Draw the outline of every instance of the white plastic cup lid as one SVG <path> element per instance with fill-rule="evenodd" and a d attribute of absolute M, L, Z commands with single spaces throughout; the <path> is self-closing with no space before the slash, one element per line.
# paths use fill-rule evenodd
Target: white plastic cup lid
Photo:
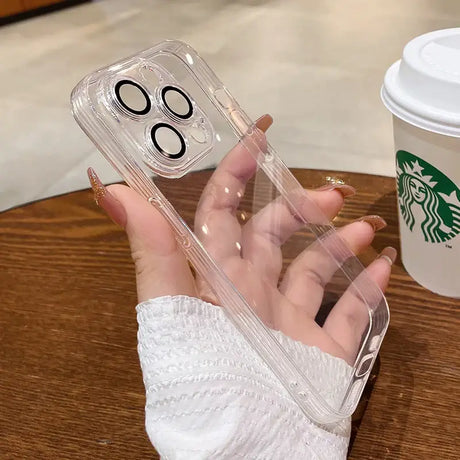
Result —
<path fill-rule="evenodd" d="M 411 124 L 433 132 L 456 137 L 460 137 L 460 28 L 453 28 L 428 33 L 415 38 L 405 46 L 402 59 L 394 63 L 386 73 L 381 93 L 382 100 L 386 107 L 397 117 Z"/>

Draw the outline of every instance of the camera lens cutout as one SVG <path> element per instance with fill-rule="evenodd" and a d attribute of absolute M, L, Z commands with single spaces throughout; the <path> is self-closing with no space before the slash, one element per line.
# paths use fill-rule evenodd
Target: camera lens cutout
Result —
<path fill-rule="evenodd" d="M 151 110 L 151 102 L 148 94 L 144 88 L 139 84 L 131 80 L 121 80 L 116 83 L 115 88 L 115 94 L 118 101 L 125 110 L 136 115 L 145 115 Z"/>
<path fill-rule="evenodd" d="M 158 123 L 152 127 L 150 133 L 151 139 L 156 150 L 171 159 L 179 159 L 186 153 L 186 146 L 185 141 L 181 133 L 174 127 L 166 123 Z"/>
<path fill-rule="evenodd" d="M 182 90 L 174 86 L 169 85 L 162 88 L 161 93 L 161 98 L 163 103 L 170 112 L 175 116 L 179 118 L 184 120 L 188 119 L 192 116 L 193 112 L 193 108 L 192 103 L 188 95 Z"/>

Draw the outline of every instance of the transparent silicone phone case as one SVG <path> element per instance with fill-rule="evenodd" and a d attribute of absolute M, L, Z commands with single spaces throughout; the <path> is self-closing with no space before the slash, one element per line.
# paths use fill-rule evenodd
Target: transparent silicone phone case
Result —
<path fill-rule="evenodd" d="M 355 409 L 377 354 L 389 321 L 389 312 L 384 296 L 306 190 L 296 180 L 258 129 L 207 65 L 191 47 L 181 42 L 165 41 L 152 48 L 88 75 L 77 85 L 72 94 L 73 112 L 77 122 L 128 184 L 162 212 L 173 228 L 186 255 L 195 268 L 201 296 L 222 306 L 230 319 L 267 364 L 301 408 L 308 416 L 321 423 L 333 422 L 350 415 Z M 338 375 L 335 386 L 325 388 L 307 353 L 287 354 L 283 335 L 307 345 L 319 345 L 328 353 L 347 359 L 350 365 L 345 374 Z M 350 356 L 320 327 L 327 321 L 343 321 L 344 332 L 352 321 L 356 321 L 358 351 Z"/>

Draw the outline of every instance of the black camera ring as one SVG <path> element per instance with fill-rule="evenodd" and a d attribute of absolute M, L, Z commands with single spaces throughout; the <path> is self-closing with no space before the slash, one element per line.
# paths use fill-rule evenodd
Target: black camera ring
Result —
<path fill-rule="evenodd" d="M 184 120 L 188 119 L 192 116 L 193 112 L 193 106 L 191 101 L 188 95 L 184 91 L 177 87 L 170 85 L 166 85 L 168 86 L 163 87 L 161 91 L 161 99 L 166 108 L 175 116 L 179 118 Z M 173 91 L 180 94 L 184 99 L 188 106 L 188 111 L 184 114 L 179 113 L 171 108 L 169 104 L 167 103 L 166 98 L 166 94 L 171 91 Z"/>
<path fill-rule="evenodd" d="M 184 139 L 181 133 L 175 128 L 169 124 L 160 122 L 154 125 L 151 129 L 150 133 L 151 139 L 156 150 L 157 150 L 162 154 L 171 159 L 179 159 L 185 154 L 186 150 L 186 144 Z M 174 132 L 179 140 L 181 145 L 181 147 L 178 153 L 170 153 L 164 150 L 158 142 L 156 138 L 156 131 L 161 128 L 166 128 Z"/>
<path fill-rule="evenodd" d="M 148 94 L 144 88 L 139 84 L 131 80 L 125 79 L 117 82 L 114 89 L 117 100 L 125 110 L 136 115 L 145 115 L 150 111 L 152 106 L 151 101 Z M 135 87 L 141 92 L 144 97 L 146 104 L 145 108 L 141 110 L 137 110 L 130 107 L 124 102 L 121 96 L 120 91 L 123 85 L 130 85 Z"/>

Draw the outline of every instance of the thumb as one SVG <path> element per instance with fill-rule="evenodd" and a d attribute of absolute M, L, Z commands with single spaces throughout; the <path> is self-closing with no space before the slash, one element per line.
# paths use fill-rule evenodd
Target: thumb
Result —
<path fill-rule="evenodd" d="M 157 209 L 133 190 L 123 185 L 112 185 L 106 188 L 102 184 L 95 172 L 90 167 L 88 174 L 98 205 L 103 208 L 112 220 L 123 227 L 127 234 L 136 271 L 138 302 L 165 295 L 183 295 L 196 296 L 194 280 L 186 259 L 177 242 L 173 231 L 168 223 Z"/>

